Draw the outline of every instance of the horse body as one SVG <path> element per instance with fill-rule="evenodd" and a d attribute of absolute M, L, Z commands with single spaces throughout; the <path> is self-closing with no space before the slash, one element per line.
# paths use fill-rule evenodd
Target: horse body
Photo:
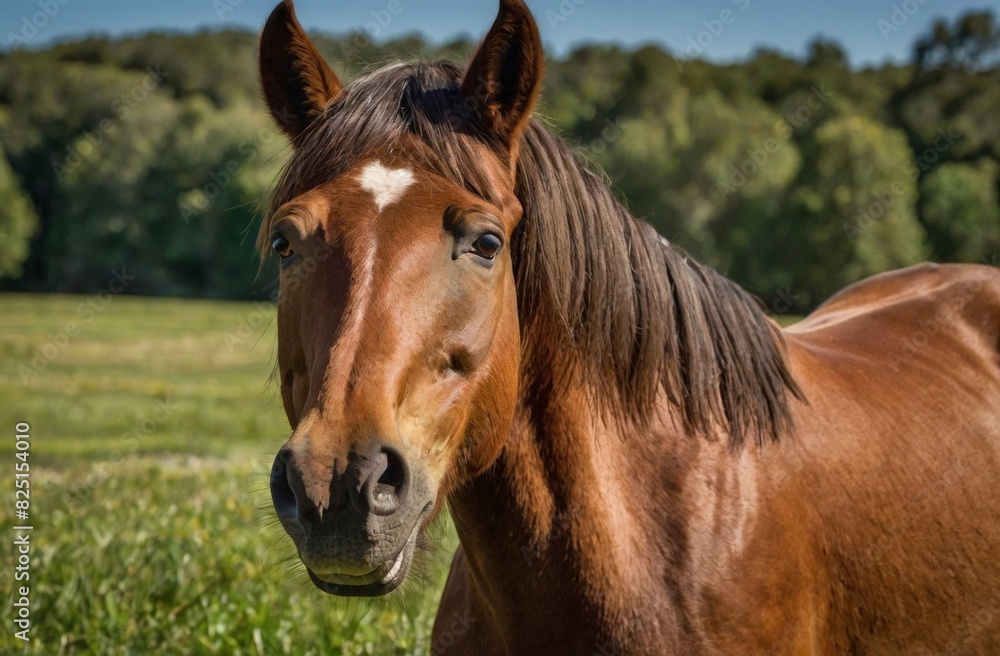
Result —
<path fill-rule="evenodd" d="M 842 291 L 798 325 L 782 332 L 745 291 L 672 247 L 616 202 L 605 181 L 530 115 L 540 92 L 544 62 L 537 26 L 521 0 L 502 0 L 497 19 L 466 70 L 446 62 L 391 65 L 344 85 L 310 42 L 286 0 L 270 16 L 261 37 L 261 81 L 272 115 L 294 146 L 257 241 L 281 257 L 277 377 L 292 433 L 274 460 L 270 485 L 275 508 L 315 586 L 338 596 L 383 596 L 403 585 L 427 524 L 448 503 L 461 541 L 441 603 L 431 647 L 434 654 L 972 654 L 1000 654 L 1000 274 L 992 267 L 926 265 L 881 275 Z"/>
<path fill-rule="evenodd" d="M 795 436 L 764 448 L 731 453 L 722 442 L 694 441 L 677 429 L 668 401 L 655 434 L 631 435 L 586 421 L 587 395 L 522 402 L 517 427 L 495 470 L 476 481 L 451 502 L 462 540 L 441 605 L 434 653 L 535 654 L 994 654 L 1000 652 L 1000 505 L 997 501 L 997 474 L 1000 470 L 1000 275 L 988 267 L 923 265 L 878 276 L 846 289 L 784 335 L 792 370 L 808 402 L 794 406 Z M 460 613 L 474 619 L 465 635 L 452 636 L 449 621 Z"/>

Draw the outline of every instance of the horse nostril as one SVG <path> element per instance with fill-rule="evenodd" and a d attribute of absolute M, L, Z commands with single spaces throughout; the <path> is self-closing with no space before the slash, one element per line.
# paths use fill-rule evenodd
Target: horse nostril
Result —
<path fill-rule="evenodd" d="M 283 447 L 278 453 L 272 465 L 270 477 L 270 488 L 273 505 L 279 518 L 285 521 L 296 521 L 298 517 L 296 498 L 288 479 L 289 474 L 287 462 L 291 452 Z"/>
<path fill-rule="evenodd" d="M 402 456 L 395 449 L 384 447 L 380 456 L 384 459 L 385 467 L 375 480 L 370 480 L 366 486 L 369 508 L 372 513 L 378 515 L 390 515 L 399 509 L 405 496 L 407 487 L 408 469 Z"/>
<path fill-rule="evenodd" d="M 378 480 L 378 484 L 390 487 L 395 492 L 402 486 L 405 480 L 405 467 L 400 456 L 395 453 L 395 451 L 386 450 L 387 464 L 386 468 Z"/>

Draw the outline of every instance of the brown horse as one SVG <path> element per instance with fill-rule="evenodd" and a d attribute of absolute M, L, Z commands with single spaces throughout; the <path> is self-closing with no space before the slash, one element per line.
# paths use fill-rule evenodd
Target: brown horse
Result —
<path fill-rule="evenodd" d="M 783 333 L 738 286 L 678 252 L 615 202 L 605 183 L 531 116 L 544 74 L 538 28 L 521 0 L 502 0 L 498 17 L 465 71 L 445 62 L 391 65 L 343 85 L 297 23 L 290 1 L 275 8 L 260 37 L 260 73 L 266 102 L 294 148 L 260 232 L 260 244 L 280 256 L 278 376 L 292 434 L 275 459 L 270 485 L 275 509 L 317 587 L 338 596 L 381 596 L 403 583 L 425 526 L 447 502 L 461 538 L 440 607 L 432 648 L 434 654 L 1000 654 L 1000 275 L 993 267 L 923 265 L 874 277 L 841 292 L 806 320 Z"/>

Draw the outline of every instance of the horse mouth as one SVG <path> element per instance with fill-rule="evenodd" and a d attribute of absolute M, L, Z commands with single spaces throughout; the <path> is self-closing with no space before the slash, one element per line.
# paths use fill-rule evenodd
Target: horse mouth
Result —
<path fill-rule="evenodd" d="M 394 558 L 387 561 L 367 574 L 357 575 L 334 573 L 323 573 L 321 577 L 310 568 L 306 567 L 311 580 L 321 591 L 334 595 L 348 597 L 371 597 L 385 595 L 399 587 L 405 579 L 411 566 L 421 522 L 418 521 L 407 540 Z"/>

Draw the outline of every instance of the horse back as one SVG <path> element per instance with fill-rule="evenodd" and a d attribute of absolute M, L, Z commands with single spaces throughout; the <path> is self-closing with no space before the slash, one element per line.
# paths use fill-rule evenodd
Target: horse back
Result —
<path fill-rule="evenodd" d="M 785 332 L 790 364 L 807 400 L 795 409 L 796 432 L 774 463 L 774 482 L 767 491 L 779 504 L 794 505 L 803 517 L 798 542 L 824 580 L 813 606 L 835 642 L 824 647 L 833 653 L 1000 653 L 1000 362 L 1000 272 L 995 267 L 926 264 L 880 275 L 852 286 L 833 297 L 808 318 Z"/>

